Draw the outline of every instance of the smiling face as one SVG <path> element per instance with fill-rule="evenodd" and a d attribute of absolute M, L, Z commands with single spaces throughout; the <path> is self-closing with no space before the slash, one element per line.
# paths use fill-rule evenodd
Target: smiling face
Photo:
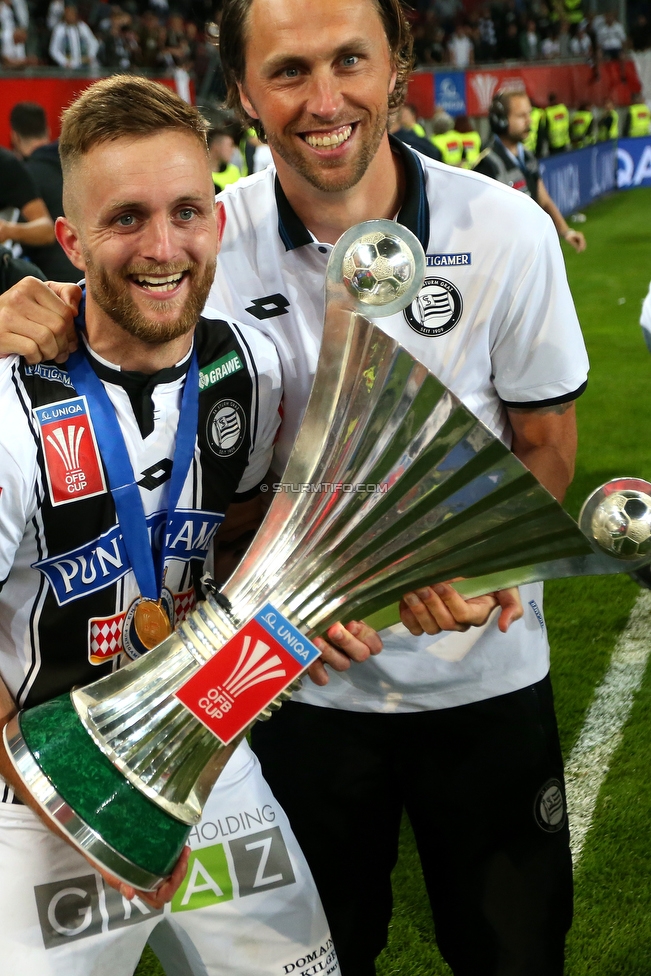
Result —
<path fill-rule="evenodd" d="M 335 192 L 350 189 L 360 181 L 377 152 L 387 127 L 389 94 L 394 88 L 396 77 L 383 24 L 373 0 L 255 0 L 248 15 L 245 52 L 246 72 L 240 91 L 243 106 L 250 116 L 261 121 L 282 175 L 282 161 L 318 190 Z"/>
<path fill-rule="evenodd" d="M 131 336 L 147 344 L 160 345 L 188 333 L 195 325 L 212 283 L 223 220 L 221 206 L 216 209 L 210 167 L 206 151 L 197 137 L 180 129 L 168 129 L 151 136 L 121 138 L 96 145 L 75 164 L 65 178 L 64 201 L 67 217 L 57 220 L 57 237 L 73 263 L 87 274 L 87 320 L 103 318 L 100 313 Z"/>

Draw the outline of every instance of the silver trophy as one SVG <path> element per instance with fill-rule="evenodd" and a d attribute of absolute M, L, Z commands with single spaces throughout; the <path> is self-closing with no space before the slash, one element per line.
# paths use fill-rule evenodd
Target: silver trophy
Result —
<path fill-rule="evenodd" d="M 143 657 L 95 683 L 16 716 L 4 732 L 14 766 L 40 805 L 82 850 L 130 885 L 151 890 L 169 873 L 220 772 L 244 733 L 225 746 L 174 696 L 268 601 L 307 637 L 318 635 L 338 619 L 366 618 L 393 605 L 407 590 L 450 579 L 469 596 L 499 587 L 557 576 L 617 572 L 638 568 L 651 558 L 651 484 L 628 479 L 602 487 L 584 505 L 580 528 L 512 453 L 437 378 L 363 313 L 388 316 L 417 300 L 425 269 L 423 250 L 413 234 L 394 222 L 379 219 L 351 228 L 334 247 L 327 270 L 325 326 L 320 358 L 308 406 L 279 491 L 241 564 L 220 592 L 212 591 L 170 637 Z M 263 720 L 291 694 L 294 683 L 257 716 Z"/>

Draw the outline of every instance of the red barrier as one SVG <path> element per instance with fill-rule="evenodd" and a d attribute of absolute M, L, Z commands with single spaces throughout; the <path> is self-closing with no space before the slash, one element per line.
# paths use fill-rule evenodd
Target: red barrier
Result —
<path fill-rule="evenodd" d="M 631 92 L 640 90 L 641 86 L 633 60 L 622 64 L 608 61 L 600 64 L 598 77 L 588 64 L 552 64 L 548 65 L 474 68 L 465 72 L 465 93 L 468 116 L 486 116 L 493 95 L 503 88 L 524 87 L 535 104 L 547 106 L 549 93 L 554 92 L 569 108 L 575 108 L 584 101 L 601 106 L 607 98 L 612 98 L 616 105 L 628 106 Z M 414 104 L 423 118 L 431 118 L 435 104 L 435 73 L 422 71 L 413 75 L 409 83 L 408 100 Z M 620 80 L 623 67 L 625 81 Z"/>
<path fill-rule="evenodd" d="M 57 139 L 60 131 L 60 118 L 62 110 L 72 103 L 80 93 L 97 79 L 86 77 L 74 77 L 20 78 L 0 78 L 0 104 L 2 108 L 0 112 L 0 144 L 10 149 L 10 137 L 9 116 L 12 108 L 17 102 L 30 101 L 40 104 L 46 111 L 52 139 Z M 168 87 L 175 89 L 174 79 L 156 79 Z"/>

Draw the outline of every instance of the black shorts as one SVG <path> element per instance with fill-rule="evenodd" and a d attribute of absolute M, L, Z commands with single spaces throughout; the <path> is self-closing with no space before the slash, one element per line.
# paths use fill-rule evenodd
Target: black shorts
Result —
<path fill-rule="evenodd" d="M 392 905 L 390 875 L 397 859 L 401 812 L 406 808 L 416 837 L 441 952 L 457 976 L 559 976 L 563 970 L 564 941 L 572 916 L 572 879 L 562 763 L 549 678 L 531 687 L 481 702 L 448 709 L 395 714 L 360 713 L 287 702 L 268 723 L 255 725 L 252 744 L 272 789 L 284 807 L 313 872 L 329 920 L 344 976 L 373 976 L 374 959 L 385 946 Z"/>

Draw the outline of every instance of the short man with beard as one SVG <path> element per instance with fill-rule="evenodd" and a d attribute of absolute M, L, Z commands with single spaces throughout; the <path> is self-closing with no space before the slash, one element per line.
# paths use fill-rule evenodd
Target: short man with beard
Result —
<path fill-rule="evenodd" d="M 199 317 L 213 279 L 224 211 L 215 203 L 203 118 L 164 87 L 140 79 L 111 79 L 95 84 L 66 112 L 60 141 L 66 217 L 57 221 L 57 237 L 73 264 L 86 273 L 86 290 L 77 319 L 79 348 L 62 368 L 11 356 L 1 363 L 0 503 L 0 729 L 16 713 L 112 672 L 123 653 L 134 658 L 162 639 L 202 595 L 200 580 L 215 532 L 231 502 L 231 533 L 257 513 L 258 489 L 270 463 L 280 398 L 280 368 L 272 342 L 257 331 L 217 317 Z M 168 974 L 273 976 L 307 955 L 328 959 L 328 972 L 339 973 L 317 891 L 284 814 L 261 776 L 258 762 L 245 742 L 235 751 L 171 877 L 154 893 L 137 892 L 106 873 L 63 839 L 23 786 L 1 744 L 0 749 L 0 969 L 11 976 L 131 976 L 152 931 Z M 132 481 L 115 481 L 114 457 L 120 443 Z M 141 608 L 157 621 L 157 640 L 139 626 Z M 139 529 L 153 541 L 136 554 L 128 543 Z M 137 487 L 126 508 L 114 487 L 130 483 Z M 227 435 L 217 423 L 230 410 Z"/>

